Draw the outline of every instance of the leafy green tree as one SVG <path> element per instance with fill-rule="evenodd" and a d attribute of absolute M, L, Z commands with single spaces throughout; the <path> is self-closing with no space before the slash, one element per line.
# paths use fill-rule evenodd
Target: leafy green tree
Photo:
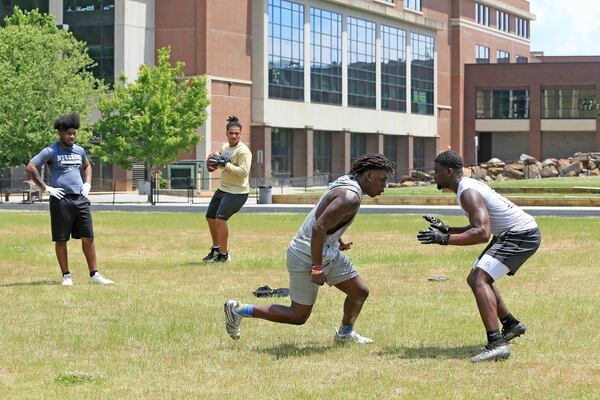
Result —
<path fill-rule="evenodd" d="M 86 145 L 91 135 L 87 127 L 86 117 L 104 89 L 102 82 L 94 78 L 90 69 L 95 63 L 88 55 L 85 43 L 76 40 L 71 33 L 57 28 L 54 17 L 40 13 L 37 9 L 26 13 L 15 7 L 13 16 L 5 18 L 5 26 L 0 28 L 0 168 L 26 163 L 32 156 L 57 139 L 52 123 L 57 116 L 77 111 L 82 116 L 82 128 L 78 134 L 78 143 Z"/>
<path fill-rule="evenodd" d="M 120 77 L 111 95 L 101 98 L 99 108 L 102 115 L 93 128 L 102 135 L 100 144 L 92 149 L 94 153 L 100 155 L 103 160 L 131 169 L 134 162 L 144 163 L 149 178 L 162 167 L 175 161 L 182 150 L 188 150 L 200 141 L 196 131 L 207 119 L 206 107 L 209 103 L 204 77 L 185 78 L 183 71 L 184 63 L 178 61 L 173 67 L 170 62 L 170 47 L 158 49 L 157 65 L 141 65 L 136 82 L 128 83 L 124 76 Z"/>

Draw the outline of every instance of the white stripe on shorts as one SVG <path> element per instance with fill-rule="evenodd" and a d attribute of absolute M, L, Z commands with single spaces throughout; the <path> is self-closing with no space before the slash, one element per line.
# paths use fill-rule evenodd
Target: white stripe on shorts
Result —
<path fill-rule="evenodd" d="M 485 253 L 480 259 L 476 260 L 472 269 L 479 268 L 486 272 L 496 281 L 502 278 L 510 272 L 510 269 L 503 263 L 497 259 Z"/>

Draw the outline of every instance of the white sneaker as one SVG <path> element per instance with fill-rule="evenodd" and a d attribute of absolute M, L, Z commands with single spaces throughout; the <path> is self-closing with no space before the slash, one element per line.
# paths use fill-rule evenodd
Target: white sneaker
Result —
<path fill-rule="evenodd" d="M 98 272 L 96 272 L 93 276 L 88 279 L 91 284 L 95 284 L 110 285 L 115 283 L 112 280 L 108 279 L 103 276 Z"/>
<path fill-rule="evenodd" d="M 341 334 L 337 330 L 334 339 L 334 343 L 347 343 L 368 344 L 372 344 L 374 341 L 370 338 L 364 337 L 353 331 L 348 334 Z"/>
<path fill-rule="evenodd" d="M 73 286 L 73 282 L 71 274 L 69 273 L 70 274 L 63 275 L 62 280 L 62 285 L 65 286 Z"/>
<path fill-rule="evenodd" d="M 224 303 L 224 310 L 226 317 L 225 324 L 227 332 L 232 339 L 237 340 L 240 338 L 240 328 L 242 317 L 235 312 L 235 308 L 238 306 L 239 302 L 234 300 L 229 300 Z"/>

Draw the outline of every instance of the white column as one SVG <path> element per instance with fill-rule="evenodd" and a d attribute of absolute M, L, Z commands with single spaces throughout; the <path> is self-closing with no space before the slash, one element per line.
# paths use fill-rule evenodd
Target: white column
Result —
<path fill-rule="evenodd" d="M 412 59 L 411 48 L 412 50 L 411 41 L 411 32 L 407 30 L 406 35 L 406 113 L 411 114 L 412 103 L 411 100 L 411 89 L 412 85 L 411 80 L 411 67 Z"/>
<path fill-rule="evenodd" d="M 349 36 L 347 30 L 347 16 L 343 14 L 342 19 L 342 106 L 347 108 L 348 104 L 348 64 L 349 60 L 348 53 L 349 46 L 348 44 Z"/>
<path fill-rule="evenodd" d="M 382 95 L 381 86 L 382 79 L 381 75 L 382 67 L 381 69 L 382 53 L 382 42 L 380 24 L 375 24 L 376 32 L 375 51 L 376 73 L 376 110 L 381 110 L 381 93 Z"/>
<path fill-rule="evenodd" d="M 310 103 L 311 99 L 311 59 L 310 37 L 311 39 L 310 30 L 310 6 L 305 4 L 304 9 L 304 103 Z"/>
<path fill-rule="evenodd" d="M 63 0 L 50 0 L 49 3 L 49 14 L 54 16 L 56 21 L 57 26 L 58 25 L 62 25 L 63 23 L 64 10 L 63 9 Z"/>

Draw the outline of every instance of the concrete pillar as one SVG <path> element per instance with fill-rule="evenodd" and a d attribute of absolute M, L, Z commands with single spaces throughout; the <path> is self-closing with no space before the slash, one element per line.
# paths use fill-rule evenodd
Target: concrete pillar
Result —
<path fill-rule="evenodd" d="M 304 129 L 295 129 L 293 132 L 293 156 L 292 165 L 293 177 L 313 177 L 313 129 L 308 127 Z"/>
<path fill-rule="evenodd" d="M 331 170 L 332 178 L 335 179 L 340 176 L 346 174 L 350 168 L 350 131 L 342 131 L 340 132 L 332 132 L 331 143 L 332 143 L 331 150 Z"/>
<path fill-rule="evenodd" d="M 530 121 L 529 144 L 529 154 L 537 159 L 540 159 L 542 155 L 542 145 L 541 122 L 541 86 L 538 84 L 534 84 L 529 87 L 530 103 Z"/>
<path fill-rule="evenodd" d="M 413 135 L 407 135 L 405 136 L 397 136 L 397 163 L 396 167 L 398 176 L 407 175 L 412 171 L 413 167 Z"/>
<path fill-rule="evenodd" d="M 252 157 L 251 178 L 258 178 L 260 183 L 271 183 L 271 158 L 272 154 L 271 149 L 271 134 L 272 130 L 271 126 L 257 125 L 251 127 Z"/>

